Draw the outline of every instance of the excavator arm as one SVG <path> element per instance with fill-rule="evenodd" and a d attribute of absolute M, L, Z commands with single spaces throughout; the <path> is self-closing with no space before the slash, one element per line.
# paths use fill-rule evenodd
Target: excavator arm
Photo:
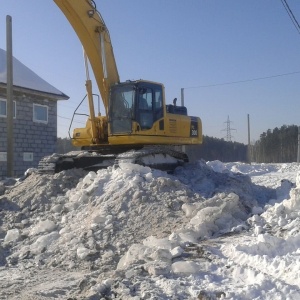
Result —
<path fill-rule="evenodd" d="M 102 17 L 96 8 L 96 3 L 92 0 L 53 0 L 64 14 L 70 23 L 79 38 L 91 65 L 106 112 L 106 116 L 108 114 L 109 98 L 109 91 L 111 86 L 120 82 L 119 77 L 109 33 L 109 32 Z"/>

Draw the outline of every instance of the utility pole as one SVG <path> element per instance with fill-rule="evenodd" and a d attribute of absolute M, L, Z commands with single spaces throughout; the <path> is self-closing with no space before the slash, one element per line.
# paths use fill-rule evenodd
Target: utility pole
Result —
<path fill-rule="evenodd" d="M 299 163 L 300 161 L 300 126 L 298 126 L 298 144 L 297 159 L 297 163 Z"/>
<path fill-rule="evenodd" d="M 248 128 L 248 146 L 250 146 L 250 119 L 249 114 L 247 114 Z"/>
<path fill-rule="evenodd" d="M 226 131 L 227 132 L 226 137 L 226 141 L 231 141 L 233 136 L 231 135 L 231 131 L 236 130 L 236 129 L 231 128 L 230 124 L 231 122 L 229 118 L 229 115 L 226 122 L 223 122 L 227 124 L 226 129 L 221 130 L 224 131 Z"/>
<path fill-rule="evenodd" d="M 184 88 L 181 88 L 181 106 L 184 106 Z M 181 150 L 182 152 L 186 153 L 186 146 L 184 145 L 182 145 Z"/>
<path fill-rule="evenodd" d="M 247 114 L 248 128 L 248 163 L 252 164 L 251 163 L 251 152 L 250 137 L 250 118 L 249 114 Z"/>
<path fill-rule="evenodd" d="M 7 60 L 6 58 L 7 64 L 7 177 L 13 177 L 14 169 L 14 164 L 13 166 L 14 158 L 14 145 L 13 140 L 14 142 L 13 131 L 13 66 L 12 43 L 12 17 L 8 15 L 6 17 L 6 27 L 7 33 L 6 31 L 7 36 L 6 40 L 7 44 Z"/>

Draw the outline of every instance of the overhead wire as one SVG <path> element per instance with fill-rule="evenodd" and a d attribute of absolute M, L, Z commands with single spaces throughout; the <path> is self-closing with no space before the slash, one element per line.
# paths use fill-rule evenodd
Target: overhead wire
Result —
<path fill-rule="evenodd" d="M 201 88 L 218 86 L 235 84 L 249 82 L 260 80 L 263 80 L 273 78 L 290 75 L 299 74 L 300 74 L 300 71 L 296 71 L 294 72 L 286 73 L 275 75 L 250 79 L 235 81 L 227 82 L 223 83 L 219 83 L 206 85 L 193 86 L 189 87 L 185 87 L 184 89 L 188 89 Z"/>
<path fill-rule="evenodd" d="M 282 3 L 292 22 L 299 34 L 300 34 L 300 26 L 295 16 L 289 6 L 286 0 L 281 0 Z"/>
<path fill-rule="evenodd" d="M 56 116 L 62 119 L 71 120 L 73 119 L 67 117 L 63 117 L 59 115 Z M 84 122 L 76 121 L 72 121 L 75 123 L 82 124 L 86 124 Z"/>

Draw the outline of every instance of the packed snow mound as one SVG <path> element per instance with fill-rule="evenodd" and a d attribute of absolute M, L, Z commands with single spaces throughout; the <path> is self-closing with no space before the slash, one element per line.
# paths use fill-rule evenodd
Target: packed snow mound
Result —
<path fill-rule="evenodd" d="M 20 209 L 27 208 L 34 209 L 35 206 L 38 209 L 44 209 L 47 204 L 51 203 L 53 197 L 55 197 L 60 194 L 64 194 L 70 189 L 74 187 L 77 183 L 87 172 L 80 169 L 76 169 L 72 170 L 67 170 L 53 175 L 49 181 L 49 176 L 39 174 L 35 172 L 31 173 L 30 177 L 22 181 L 18 181 L 15 185 L 11 186 L 7 185 L 5 192 L 5 197 L 13 200 L 14 203 L 20 207 Z"/>
<path fill-rule="evenodd" d="M 282 289 L 282 294 L 279 299 L 284 299 L 285 295 L 290 295 L 285 299 L 296 299 L 300 298 L 299 288 L 300 286 L 300 277 L 299 273 L 300 263 L 299 259 L 300 239 L 300 189 L 299 180 L 296 180 L 298 186 L 290 191 L 290 198 L 282 201 L 273 205 L 266 205 L 265 210 L 261 215 L 255 215 L 248 219 L 248 223 L 251 225 L 251 229 L 255 238 L 250 242 L 246 240 L 244 244 L 229 245 L 223 246 L 222 250 L 224 254 L 234 261 L 239 261 L 240 266 L 250 265 L 255 269 L 255 273 L 251 276 L 260 276 L 263 283 L 267 281 L 269 276 L 273 276 L 282 280 L 273 285 L 274 288 Z M 252 290 L 252 295 L 259 295 L 257 290 L 254 294 Z M 282 284 L 284 281 L 287 285 Z"/>
<path fill-rule="evenodd" d="M 230 172 L 246 174 L 252 176 L 261 175 L 273 172 L 297 172 L 300 166 L 296 163 L 287 163 L 283 164 L 277 163 L 272 164 L 260 163 L 250 163 L 252 164 L 232 162 L 224 163 L 220 161 L 216 160 L 217 161 L 211 161 L 207 162 L 208 167 L 209 166 L 216 172 L 222 173 L 223 172 Z"/>
<path fill-rule="evenodd" d="M 205 161 L 201 161 L 191 164 L 186 164 L 182 167 L 179 167 L 174 171 L 177 178 L 188 186 L 194 191 L 207 198 L 213 197 L 216 193 L 224 193 L 228 194 L 233 192 L 239 196 L 241 203 L 251 211 L 254 206 L 262 206 L 270 200 L 276 198 L 276 190 L 271 188 L 255 184 L 248 175 L 229 171 L 226 167 L 226 165 L 218 161 L 206 163 Z M 222 172 L 216 172 L 214 169 L 214 164 L 221 165 Z"/>
<path fill-rule="evenodd" d="M 52 175 L 39 175 L 34 173 L 22 182 L 7 190 L 0 198 L 1 229 L 0 234 L 0 288 L 3 292 L 0 299 L 18 299 L 19 295 L 24 299 L 66 298 L 87 299 L 200 299 L 283 299 L 300 297 L 299 288 L 299 245 L 300 187 L 296 183 L 296 178 L 291 178 L 291 169 L 297 167 L 287 165 L 271 171 L 282 175 L 274 188 L 260 186 L 252 181 L 253 177 L 226 169 L 226 165 L 218 161 L 219 171 L 215 172 L 211 163 L 199 162 L 178 167 L 173 175 L 130 163 L 122 163 L 118 166 L 88 173 L 81 170 L 71 170 Z M 282 180 L 284 174 L 289 174 L 289 180 Z M 292 273 L 283 271 L 286 265 Z M 243 164 L 236 164 L 236 171 Z"/>
<path fill-rule="evenodd" d="M 122 253 L 126 250 L 126 245 L 135 243 L 149 236 L 160 238 L 176 232 L 178 238 L 174 247 L 185 245 L 186 242 L 194 242 L 220 232 L 228 232 L 247 218 L 249 207 L 252 202 L 256 203 L 249 193 L 247 200 L 244 204 L 236 193 L 218 193 L 206 201 L 202 197 L 177 179 L 157 170 L 152 172 L 150 168 L 132 164 L 120 164 L 120 168 L 111 168 L 89 173 L 77 184 L 76 188 L 67 191 L 65 195 L 50 196 L 51 201 L 48 205 L 51 214 L 47 213 L 38 219 L 28 221 L 26 231 L 24 228 L 22 235 L 27 236 L 26 245 L 30 244 L 31 253 L 43 252 L 42 256 L 49 255 L 58 250 L 61 254 L 55 258 L 56 262 L 63 265 L 74 264 L 74 258 L 80 258 L 77 262 L 89 256 L 99 256 L 108 253 L 112 256 L 112 247 L 118 253 Z M 244 181 L 238 180 L 244 187 L 251 184 L 248 178 L 243 177 Z M 211 171 L 204 165 L 200 169 L 202 173 Z M 28 251 L 27 247 L 20 247 L 18 254 Z M 45 202 L 44 198 L 38 193 L 41 204 Z M 54 249 L 50 246 L 55 238 Z M 39 239 L 41 234 L 45 234 L 44 239 Z M 225 180 L 228 188 L 228 182 L 232 177 Z M 24 205 L 23 198 L 20 198 L 22 205 Z M 47 190 L 43 189 L 43 196 Z"/>

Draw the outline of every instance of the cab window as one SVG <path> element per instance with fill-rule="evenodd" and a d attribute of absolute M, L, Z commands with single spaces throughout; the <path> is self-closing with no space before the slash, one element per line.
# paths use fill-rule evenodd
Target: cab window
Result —
<path fill-rule="evenodd" d="M 153 91 L 151 88 L 145 87 L 139 87 L 138 92 L 138 97 L 137 102 L 138 100 L 137 107 L 137 120 L 141 128 L 141 130 L 148 130 L 152 128 L 154 119 L 153 116 Z"/>
<path fill-rule="evenodd" d="M 162 94 L 162 90 L 163 89 L 160 88 L 156 89 L 154 95 L 155 99 L 154 106 L 154 121 L 155 121 L 163 117 L 163 111 Z"/>

